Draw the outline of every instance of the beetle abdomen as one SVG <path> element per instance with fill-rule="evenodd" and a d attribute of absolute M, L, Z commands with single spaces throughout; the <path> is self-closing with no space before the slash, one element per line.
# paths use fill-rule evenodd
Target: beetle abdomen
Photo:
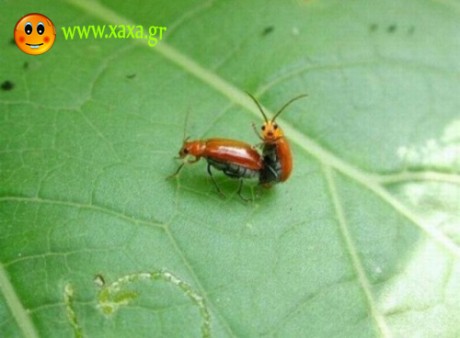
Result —
<path fill-rule="evenodd" d="M 259 183 L 263 185 L 270 185 L 274 183 L 278 183 L 281 180 L 282 168 L 281 162 L 278 155 L 276 145 L 270 145 L 268 144 L 264 146 L 263 152 L 263 156 L 264 168 L 261 170 L 259 178 Z"/>
<path fill-rule="evenodd" d="M 222 171 L 226 175 L 232 178 L 253 178 L 259 175 L 259 171 L 252 169 L 236 164 L 220 161 L 214 160 L 216 159 L 206 158 L 207 162 L 215 168 Z"/>

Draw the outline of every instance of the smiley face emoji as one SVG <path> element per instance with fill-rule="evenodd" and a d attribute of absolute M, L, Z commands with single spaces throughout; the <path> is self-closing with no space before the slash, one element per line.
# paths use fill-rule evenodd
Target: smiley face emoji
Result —
<path fill-rule="evenodd" d="M 54 43 L 56 35 L 55 28 L 51 20 L 47 17 L 41 14 L 35 13 L 34 13 L 23 16 L 16 24 L 14 32 L 14 37 L 16 44 L 20 50 L 28 54 L 35 55 L 39 55 L 44 53 L 52 47 Z"/>

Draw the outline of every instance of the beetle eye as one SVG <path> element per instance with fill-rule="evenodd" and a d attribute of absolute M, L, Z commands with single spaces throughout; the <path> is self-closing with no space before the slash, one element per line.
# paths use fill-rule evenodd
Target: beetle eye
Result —
<path fill-rule="evenodd" d="M 190 151 L 186 148 L 184 148 L 183 151 L 184 154 L 188 154 L 189 152 Z"/>
<path fill-rule="evenodd" d="M 265 126 L 264 124 L 261 128 L 262 131 L 265 131 Z"/>
<path fill-rule="evenodd" d="M 278 125 L 276 124 L 273 125 L 273 126 L 275 130 L 278 129 Z"/>

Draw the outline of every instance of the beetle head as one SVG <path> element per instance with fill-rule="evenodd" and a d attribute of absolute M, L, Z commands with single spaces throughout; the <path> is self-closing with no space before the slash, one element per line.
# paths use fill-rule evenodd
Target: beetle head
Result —
<path fill-rule="evenodd" d="M 308 95 L 307 94 L 303 94 L 293 98 L 281 107 L 271 120 L 268 119 L 262 108 L 260 104 L 255 97 L 248 93 L 248 94 L 253 100 L 256 104 L 264 119 L 264 122 L 261 128 L 263 141 L 269 143 L 276 142 L 280 138 L 284 137 L 284 133 L 275 121 L 278 116 L 283 112 L 285 108 L 295 101 Z"/>
<path fill-rule="evenodd" d="M 195 141 L 187 141 L 188 137 L 187 139 L 185 139 L 181 148 L 179 152 L 179 158 L 183 159 L 188 156 L 193 156 L 196 158 L 200 158 L 198 157 L 202 156 L 204 145 L 205 147 L 204 142 L 199 140 Z"/>

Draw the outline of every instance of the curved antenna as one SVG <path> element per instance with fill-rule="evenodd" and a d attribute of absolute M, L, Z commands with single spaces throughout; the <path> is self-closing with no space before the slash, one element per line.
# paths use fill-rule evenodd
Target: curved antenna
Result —
<path fill-rule="evenodd" d="M 281 113 L 285 108 L 295 101 L 301 98 L 308 96 L 308 94 L 303 94 L 298 96 L 297 96 L 290 100 L 285 104 L 281 108 L 274 116 L 271 121 L 274 122 L 275 120 Z"/>
<path fill-rule="evenodd" d="M 252 99 L 256 104 L 263 116 L 266 123 L 268 123 L 268 119 L 263 110 L 260 104 L 254 96 L 248 92 L 246 92 Z"/>

